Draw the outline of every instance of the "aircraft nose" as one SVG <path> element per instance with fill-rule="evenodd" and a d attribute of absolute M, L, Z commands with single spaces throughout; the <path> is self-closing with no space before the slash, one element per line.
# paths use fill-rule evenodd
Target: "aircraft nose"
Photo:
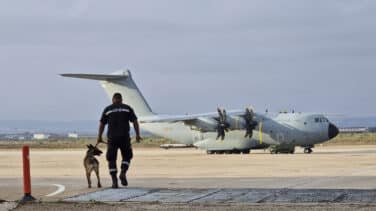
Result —
<path fill-rule="evenodd" d="M 331 139 L 337 136 L 339 132 L 338 128 L 333 124 L 331 123 L 329 124 L 328 133 L 329 139 Z"/>

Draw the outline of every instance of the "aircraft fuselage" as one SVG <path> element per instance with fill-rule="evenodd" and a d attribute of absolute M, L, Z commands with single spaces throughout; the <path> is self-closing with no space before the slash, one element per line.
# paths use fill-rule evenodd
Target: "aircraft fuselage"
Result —
<path fill-rule="evenodd" d="M 179 143 L 189 145 L 193 145 L 199 148 L 214 150 L 225 150 L 238 149 L 238 150 L 255 148 L 258 144 L 281 145 L 285 144 L 306 147 L 312 147 L 316 144 L 324 142 L 336 136 L 339 131 L 330 131 L 337 129 L 323 115 L 317 114 L 289 113 L 282 113 L 273 118 L 266 115 L 257 114 L 258 118 L 262 123 L 262 126 L 258 125 L 254 131 L 252 138 L 245 137 L 245 129 L 231 130 L 226 133 L 226 138 L 223 140 L 216 140 L 217 132 L 203 132 L 192 128 L 192 127 L 181 122 L 171 123 L 145 123 L 141 125 L 143 129 L 155 135 L 173 140 Z"/>

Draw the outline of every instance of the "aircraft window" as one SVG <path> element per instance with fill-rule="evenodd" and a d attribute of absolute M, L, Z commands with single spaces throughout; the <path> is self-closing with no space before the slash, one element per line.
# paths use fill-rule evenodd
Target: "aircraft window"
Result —
<path fill-rule="evenodd" d="M 314 118 L 315 123 L 320 123 L 329 122 L 329 120 L 327 118 L 323 117 L 318 117 Z"/>

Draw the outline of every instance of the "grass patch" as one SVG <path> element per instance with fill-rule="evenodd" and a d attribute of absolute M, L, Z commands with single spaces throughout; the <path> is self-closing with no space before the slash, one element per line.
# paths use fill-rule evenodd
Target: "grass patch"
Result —
<path fill-rule="evenodd" d="M 96 145 L 96 138 L 81 138 L 79 139 L 61 139 L 55 140 L 51 139 L 47 140 L 27 140 L 23 141 L 7 140 L 0 140 L 0 149 L 20 149 L 23 145 L 27 145 L 33 148 L 42 149 L 81 149 L 86 147 L 86 145 L 91 144 Z M 135 148 L 141 147 L 147 148 L 158 147 L 162 144 L 174 143 L 168 139 L 153 137 L 151 138 L 144 138 L 144 140 L 139 143 L 132 141 L 132 146 Z"/>
<path fill-rule="evenodd" d="M 326 145 L 376 145 L 376 133 L 351 133 L 347 134 L 340 134 L 335 138 L 327 142 L 325 142 L 323 143 L 324 147 Z"/>
<path fill-rule="evenodd" d="M 0 140 L 0 149 L 20 149 L 24 145 L 28 145 L 33 148 L 48 149 L 81 149 L 86 147 L 86 145 L 91 144 L 96 145 L 96 138 L 81 138 L 79 139 L 60 139 L 56 140 L 52 139 L 48 140 L 27 140 L 23 141 L 7 140 Z M 334 145 L 376 145 L 376 133 L 365 133 L 359 134 L 353 133 L 355 134 L 339 134 L 336 138 L 322 144 L 325 146 Z M 149 148 L 158 147 L 163 144 L 170 144 L 175 142 L 164 138 L 154 137 L 143 138 L 145 139 L 139 143 L 135 143 L 133 139 L 132 146 L 135 148 Z"/>

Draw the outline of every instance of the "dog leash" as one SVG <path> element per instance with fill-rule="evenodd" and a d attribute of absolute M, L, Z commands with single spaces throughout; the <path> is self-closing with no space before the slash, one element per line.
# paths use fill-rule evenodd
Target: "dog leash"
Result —
<path fill-rule="evenodd" d="M 109 143 L 102 141 L 104 142 L 97 142 L 95 146 L 96 147 L 100 144 L 98 143 L 102 143 L 107 144 Z"/>

